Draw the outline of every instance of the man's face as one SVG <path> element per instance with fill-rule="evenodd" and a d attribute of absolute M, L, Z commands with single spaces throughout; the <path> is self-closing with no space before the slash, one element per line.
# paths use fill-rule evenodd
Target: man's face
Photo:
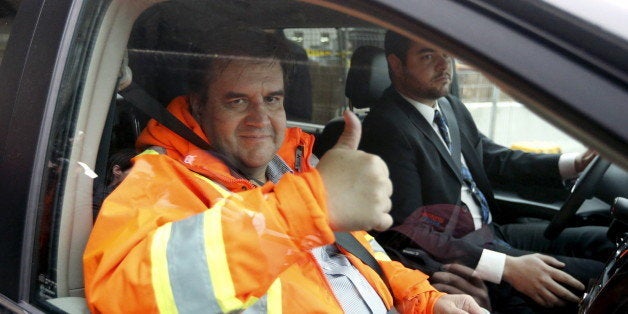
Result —
<path fill-rule="evenodd" d="M 198 105 L 195 111 L 202 127 L 213 147 L 225 156 L 236 167 L 250 177 L 262 179 L 267 165 L 280 147 L 284 139 L 286 126 L 286 118 L 283 106 L 284 94 L 284 86 L 282 69 L 278 61 L 257 61 L 233 60 L 224 69 L 215 75 L 209 86 L 207 103 Z"/>
<path fill-rule="evenodd" d="M 437 99 L 448 94 L 451 81 L 451 76 L 452 68 L 451 57 L 444 51 L 425 43 L 412 42 L 407 52 L 406 60 L 400 60 L 397 56 L 393 55 L 388 56 L 390 65 L 393 71 L 395 87 L 398 91 L 407 96 L 418 101 L 431 105 Z"/>

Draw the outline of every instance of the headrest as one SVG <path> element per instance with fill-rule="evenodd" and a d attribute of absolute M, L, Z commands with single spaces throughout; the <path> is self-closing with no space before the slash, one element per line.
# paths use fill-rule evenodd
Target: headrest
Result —
<path fill-rule="evenodd" d="M 352 56 L 349 70 L 346 82 L 345 94 L 355 108 L 367 108 L 377 103 L 384 90 L 389 87 L 391 83 L 388 72 L 388 68 L 384 49 L 372 46 L 361 46 L 355 50 Z"/>

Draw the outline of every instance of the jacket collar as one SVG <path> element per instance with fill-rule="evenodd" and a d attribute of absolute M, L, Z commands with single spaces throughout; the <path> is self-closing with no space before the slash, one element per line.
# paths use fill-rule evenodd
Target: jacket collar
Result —
<path fill-rule="evenodd" d="M 462 181 L 462 176 L 460 172 L 460 159 L 461 143 L 459 130 L 455 116 L 448 101 L 444 97 L 438 100 L 439 106 L 442 110 L 449 124 L 450 134 L 452 142 L 452 153 L 450 153 L 438 136 L 430 124 L 418 111 L 415 107 L 406 100 L 391 86 L 385 92 L 383 97 L 392 100 L 384 104 L 391 103 L 398 107 L 407 117 L 410 123 L 418 129 L 435 147 L 440 155 L 461 183 Z M 458 156 L 457 161 L 451 156 L 454 154 Z"/>
<path fill-rule="evenodd" d="M 216 155 L 210 152 L 199 148 L 181 137 L 169 129 L 152 119 L 151 119 L 136 141 L 136 149 L 143 150 L 152 146 L 157 146 L 163 148 L 168 156 L 182 163 L 189 169 L 224 185 L 229 190 L 239 190 L 255 187 L 249 180 L 238 174 L 236 170 L 231 168 Z M 270 171 L 274 173 L 269 177 L 273 182 L 277 173 L 283 173 L 294 170 L 305 171 L 313 168 L 307 162 L 311 154 L 314 137 L 297 128 L 287 128 L 284 142 L 276 155 L 271 162 Z M 200 125 L 189 111 L 189 96 L 179 96 L 171 101 L 167 108 L 172 114 L 203 139 L 209 142 Z"/>

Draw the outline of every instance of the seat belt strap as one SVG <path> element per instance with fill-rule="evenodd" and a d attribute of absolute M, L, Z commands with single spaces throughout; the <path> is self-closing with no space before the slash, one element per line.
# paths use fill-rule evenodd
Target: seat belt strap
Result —
<path fill-rule="evenodd" d="M 378 273 L 378 274 L 387 284 L 387 280 L 381 267 L 374 257 L 352 234 L 345 232 L 335 232 L 336 243 L 353 255 L 359 258 L 363 262 L 369 266 Z"/>
<path fill-rule="evenodd" d="M 389 291 L 392 295 L 392 290 L 382 268 L 374 257 L 352 234 L 345 232 L 335 232 L 336 244 L 340 246 L 377 272 L 380 277 L 384 282 L 388 288 Z M 386 313 L 398 313 L 398 311 L 393 307 Z"/>
<path fill-rule="evenodd" d="M 120 91 L 119 94 L 124 97 L 124 99 L 143 112 L 180 136 L 203 150 L 210 150 L 211 146 L 203 139 L 191 130 L 171 113 L 161 104 L 135 83 L 133 81 L 129 86 Z"/>
<path fill-rule="evenodd" d="M 216 157 L 222 160 L 227 166 L 243 175 L 233 164 L 220 153 L 215 150 L 210 144 L 194 132 L 170 112 L 160 103 L 151 96 L 145 90 L 132 81 L 128 86 L 118 92 L 126 101 L 147 115 L 175 133 L 182 138 L 203 150 L 210 151 Z"/>

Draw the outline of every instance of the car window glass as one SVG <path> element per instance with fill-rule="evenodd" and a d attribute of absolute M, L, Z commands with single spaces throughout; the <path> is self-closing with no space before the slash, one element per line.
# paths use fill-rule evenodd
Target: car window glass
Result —
<path fill-rule="evenodd" d="M 99 176 L 93 170 L 94 161 L 89 158 L 90 144 L 96 135 L 89 130 L 90 124 L 85 122 L 90 107 L 96 100 L 88 101 L 85 94 L 91 94 L 94 87 L 89 84 L 88 75 L 94 75 L 90 65 L 100 23 L 103 19 L 107 1 L 91 1 L 83 6 L 78 7 L 75 23 L 68 27 L 68 49 L 60 51 L 59 63 L 55 67 L 60 70 L 58 81 L 52 82 L 52 87 L 58 84 L 59 88 L 50 94 L 56 96 L 51 100 L 54 104 L 51 110 L 49 135 L 45 153 L 45 162 L 43 173 L 34 175 L 41 177 L 41 188 L 35 229 L 33 263 L 30 291 L 31 303 L 47 312 L 55 312 L 59 309 L 72 312 L 81 311 L 85 308 L 82 278 L 81 253 L 91 226 L 91 190 L 84 188 Z M 99 100 L 108 103 L 114 91 L 108 90 L 106 99 Z M 97 111 L 92 116 L 103 115 Z M 67 53 L 67 58 L 62 57 Z M 74 26 L 75 32 L 71 32 Z"/>
<path fill-rule="evenodd" d="M 564 152 L 576 152 L 584 150 L 584 146 L 579 142 L 539 117 L 498 87 L 479 71 L 461 61 L 457 61 L 457 73 L 460 89 L 460 98 L 470 111 L 480 131 L 499 144 L 509 147 L 534 152 L 557 153 Z"/>

